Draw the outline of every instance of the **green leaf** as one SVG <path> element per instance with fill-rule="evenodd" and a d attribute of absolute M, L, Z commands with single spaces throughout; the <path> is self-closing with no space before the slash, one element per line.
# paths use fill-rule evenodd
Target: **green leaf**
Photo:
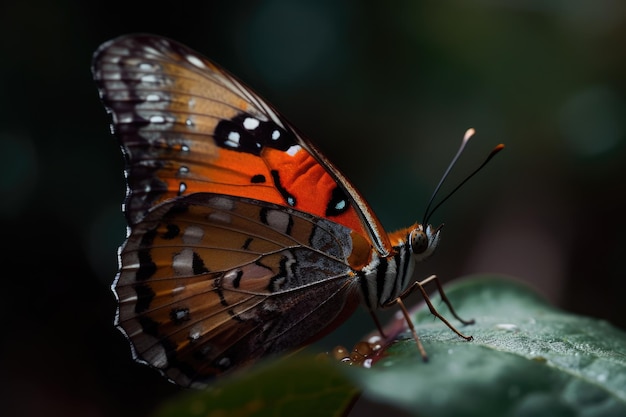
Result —
<path fill-rule="evenodd" d="M 472 342 L 462 340 L 423 307 L 413 314 L 416 328 L 430 359 L 427 364 L 422 361 L 414 341 L 408 333 L 401 334 L 398 341 L 387 348 L 382 359 L 369 370 L 303 355 L 294 355 L 267 362 L 218 380 L 208 391 L 187 391 L 160 409 L 156 416 L 342 416 L 348 411 L 361 390 L 366 399 L 425 417 L 456 416 L 626 416 L 626 334 L 603 321 L 569 314 L 551 306 L 528 287 L 511 279 L 484 277 L 459 280 L 446 288 L 446 293 L 460 316 L 475 319 L 477 324 L 459 327 L 461 331 L 475 336 Z M 433 296 L 434 305 L 455 324 L 443 302 Z"/>
<path fill-rule="evenodd" d="M 391 346 L 386 356 L 367 372 L 360 372 L 355 381 L 365 389 L 364 394 L 372 399 L 403 407 L 419 416 L 557 416 L 626 416 L 626 334 L 603 321 L 569 314 L 550 306 L 528 287 L 510 279 L 490 277 L 459 281 L 445 291 L 459 315 L 476 319 L 476 325 L 464 326 L 460 330 L 475 336 L 472 342 L 461 340 L 423 307 L 414 315 L 417 331 L 431 360 L 427 363 L 422 362 L 413 340 L 405 333 L 405 339 Z M 450 316 L 444 304 L 434 297 L 433 301 L 443 316 Z"/>
<path fill-rule="evenodd" d="M 296 355 L 279 360 L 268 362 L 218 380 L 209 390 L 195 391 L 191 390 L 183 393 L 172 401 L 165 403 L 157 412 L 156 417 L 202 417 L 295 416 L 341 416 L 349 409 L 359 391 L 340 368 L 347 368 L 331 361 L 330 357 L 322 358 L 306 355 Z"/>

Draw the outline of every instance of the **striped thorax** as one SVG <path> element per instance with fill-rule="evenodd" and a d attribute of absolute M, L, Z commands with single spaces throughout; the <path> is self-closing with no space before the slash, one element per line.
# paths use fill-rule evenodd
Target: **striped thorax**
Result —
<path fill-rule="evenodd" d="M 441 226 L 436 228 L 430 225 L 425 228 L 420 223 L 413 226 L 390 234 L 390 239 L 393 245 L 393 252 L 387 256 L 381 256 L 374 250 L 370 263 L 361 270 L 361 289 L 364 302 L 369 310 L 373 310 L 387 306 L 401 295 L 411 283 L 411 279 L 413 275 L 415 264 L 426 259 L 432 255 L 438 244 L 440 236 Z"/>

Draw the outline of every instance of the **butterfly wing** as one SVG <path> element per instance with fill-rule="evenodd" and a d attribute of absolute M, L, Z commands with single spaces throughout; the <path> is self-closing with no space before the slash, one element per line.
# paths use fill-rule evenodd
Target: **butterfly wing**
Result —
<path fill-rule="evenodd" d="M 334 222 L 274 204 L 223 195 L 197 193 L 166 202 L 156 207 L 135 225 L 120 255 L 121 270 L 114 285 L 119 301 L 117 324 L 132 341 L 135 357 L 159 369 L 172 380 L 183 386 L 202 386 L 216 375 L 265 355 L 294 349 L 331 330 L 353 311 L 359 300 L 355 271 L 349 267 L 348 259 L 353 249 L 350 229 Z"/>
<path fill-rule="evenodd" d="M 185 386 L 201 384 L 217 374 L 269 354 L 295 349 L 337 326 L 360 300 L 356 285 L 359 269 L 369 261 L 373 245 L 382 253 L 390 251 L 389 239 L 357 191 L 328 160 L 267 103 L 220 67 L 174 41 L 147 35 L 121 37 L 103 45 L 94 55 L 93 72 L 126 158 L 127 195 L 124 210 L 130 227 L 128 239 L 120 251 L 120 271 L 112 288 L 120 301 L 116 323 L 132 342 L 135 358 L 159 369 L 172 380 Z"/>
<path fill-rule="evenodd" d="M 251 198 L 307 212 L 339 223 L 366 237 L 383 256 L 391 253 L 391 245 L 377 218 L 354 187 L 323 155 L 312 143 L 300 134 L 264 100 L 219 66 L 177 42 L 152 35 L 132 35 L 122 37 L 104 44 L 94 55 L 93 71 L 103 102 L 112 116 L 114 130 L 121 142 L 127 161 L 128 188 L 125 210 L 130 225 L 138 223 L 153 206 L 172 198 L 197 192 L 210 192 Z"/>

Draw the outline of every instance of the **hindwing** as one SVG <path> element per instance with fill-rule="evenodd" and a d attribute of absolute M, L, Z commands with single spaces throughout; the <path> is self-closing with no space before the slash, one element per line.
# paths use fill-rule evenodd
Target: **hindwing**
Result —
<path fill-rule="evenodd" d="M 270 203 L 222 195 L 199 193 L 163 203 L 152 210 L 134 227 L 120 253 L 121 270 L 113 287 L 119 300 L 117 324 L 132 342 L 136 358 L 157 368 L 180 385 L 202 385 L 218 374 L 266 355 L 295 349 L 330 331 L 353 311 L 359 300 L 355 271 L 349 266 L 348 259 L 353 251 L 351 230 L 342 225 L 301 212 Z"/>

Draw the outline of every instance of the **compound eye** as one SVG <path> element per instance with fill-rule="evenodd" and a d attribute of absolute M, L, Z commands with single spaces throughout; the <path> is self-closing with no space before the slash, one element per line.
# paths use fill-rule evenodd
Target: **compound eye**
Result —
<path fill-rule="evenodd" d="M 411 249 L 414 254 L 420 254 L 425 252 L 428 248 L 429 244 L 429 240 L 425 232 L 420 228 L 418 229 L 414 229 L 411 233 L 409 238 Z"/>

